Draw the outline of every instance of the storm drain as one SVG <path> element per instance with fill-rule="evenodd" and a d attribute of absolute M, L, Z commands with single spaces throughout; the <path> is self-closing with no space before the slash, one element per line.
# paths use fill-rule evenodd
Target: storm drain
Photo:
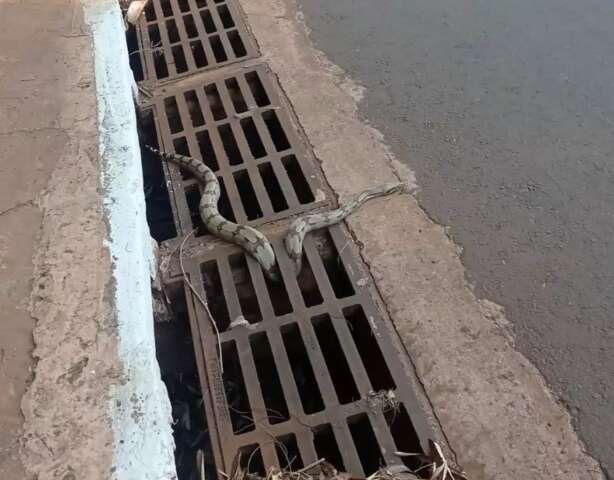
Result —
<path fill-rule="evenodd" d="M 167 89 L 166 95 L 154 99 L 153 105 L 157 123 L 158 140 L 163 150 L 200 158 L 217 174 L 221 188 L 220 211 L 227 218 L 238 223 L 255 225 L 276 220 L 309 210 L 323 203 L 322 183 L 309 160 L 305 147 L 281 102 L 279 95 L 265 66 L 260 65 L 217 77 L 207 76 L 207 81 L 200 80 L 191 84 L 182 83 L 182 88 Z M 203 187 L 190 174 L 173 165 L 168 165 L 167 175 L 174 199 L 176 230 L 185 235 L 197 227 L 197 237 L 206 233 L 198 212 L 198 205 Z"/>
<path fill-rule="evenodd" d="M 130 60 L 137 81 L 168 81 L 197 72 L 211 69 L 240 60 L 256 57 L 257 53 L 256 46 L 243 21 L 235 0 L 151 0 L 148 4 L 139 24 L 139 29 L 129 34 Z"/>

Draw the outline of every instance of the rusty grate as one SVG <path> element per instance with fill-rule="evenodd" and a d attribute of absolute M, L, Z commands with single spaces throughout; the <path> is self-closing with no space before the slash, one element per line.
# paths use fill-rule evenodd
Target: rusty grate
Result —
<path fill-rule="evenodd" d="M 186 251 L 186 272 L 200 295 L 206 299 L 220 331 L 224 374 L 219 369 L 217 341 L 208 316 L 201 304 L 188 293 L 188 304 L 201 370 L 210 429 L 218 435 L 212 438 L 217 467 L 227 472 L 239 451 L 243 468 L 260 473 L 272 465 L 297 469 L 324 456 L 340 469 L 359 475 L 372 473 L 384 464 L 399 463 L 393 451 L 420 452 L 426 450 L 429 427 L 418 406 L 402 351 L 387 322 L 380 314 L 368 290 L 368 276 L 354 259 L 349 238 L 338 225 L 308 237 L 305 243 L 304 271 L 296 278 L 279 236 L 273 239 L 282 277 L 282 282 L 272 283 L 265 279 L 257 263 L 232 244 L 217 243 L 213 249 L 205 247 L 203 240 L 194 241 Z M 368 392 L 392 391 L 399 404 L 397 409 L 384 409 Z M 232 322 L 242 315 L 250 326 L 231 327 Z M 175 264 L 171 270 L 171 278 L 182 279 Z"/>
<path fill-rule="evenodd" d="M 277 87 L 265 66 L 261 65 L 225 75 L 206 81 L 198 80 L 155 99 L 153 104 L 157 120 L 158 140 L 164 150 L 200 158 L 217 174 L 221 187 L 220 211 L 225 217 L 242 224 L 259 224 L 276 220 L 311 209 L 323 203 L 324 195 L 321 182 L 308 158 L 308 154 L 295 126 L 281 103 Z M 184 234 L 197 227 L 197 236 L 206 234 L 197 209 L 203 187 L 188 173 L 171 164 L 166 171 L 174 201 L 176 230 Z"/>
<path fill-rule="evenodd" d="M 131 42 L 131 63 L 137 81 L 168 81 L 197 72 L 211 69 L 234 62 L 257 56 L 257 48 L 243 21 L 236 0 L 151 0 L 148 5 Z"/>

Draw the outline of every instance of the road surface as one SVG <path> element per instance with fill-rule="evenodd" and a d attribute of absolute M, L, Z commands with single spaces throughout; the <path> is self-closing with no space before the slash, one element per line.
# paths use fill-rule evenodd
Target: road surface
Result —
<path fill-rule="evenodd" d="M 362 112 L 371 123 L 382 131 L 398 157 L 415 171 L 421 190 L 417 197 L 425 211 L 439 223 L 450 226 L 454 240 L 464 248 L 463 259 L 469 279 L 479 295 L 503 305 L 516 333 L 517 346 L 543 373 L 554 392 L 569 409 L 590 453 L 600 460 L 607 474 L 614 475 L 614 264 L 614 94 L 614 6 L 607 0 L 521 0 L 500 2 L 468 0 L 298 0 L 317 47 L 367 89 Z"/>

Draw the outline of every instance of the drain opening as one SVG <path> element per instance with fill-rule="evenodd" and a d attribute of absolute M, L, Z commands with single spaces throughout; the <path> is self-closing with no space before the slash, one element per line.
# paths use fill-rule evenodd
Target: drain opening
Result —
<path fill-rule="evenodd" d="M 236 113 L 242 113 L 248 110 L 248 108 L 243 95 L 236 78 L 231 78 L 224 81 L 230 97 L 233 104 L 235 108 Z"/>
<path fill-rule="evenodd" d="M 195 90 L 190 90 L 184 93 L 184 96 L 192 122 L 193 127 L 198 127 L 204 124 L 205 122 L 199 102 Z"/>
<path fill-rule="evenodd" d="M 217 30 L 211 14 L 209 10 L 205 9 L 206 10 L 201 10 L 200 14 L 206 33 L 210 34 L 211 33 L 215 32 Z"/>
<path fill-rule="evenodd" d="M 168 17 L 173 15 L 172 8 L 171 3 L 170 5 L 170 0 L 161 0 L 159 1 L 164 17 Z"/>
<path fill-rule="evenodd" d="M 312 318 L 312 321 L 318 342 L 322 351 L 326 365 L 339 401 L 342 405 L 359 399 L 360 395 L 356 386 L 353 376 L 329 315 L 325 314 Z"/>
<path fill-rule="evenodd" d="M 200 152 L 200 158 L 211 170 L 215 171 L 219 170 L 219 165 L 215 151 L 213 146 L 211 140 L 209 133 L 205 130 L 196 133 L 196 137 Z"/>
<path fill-rule="evenodd" d="M 239 450 L 240 460 L 239 464 L 242 470 L 246 471 L 248 473 L 258 475 L 261 477 L 265 477 L 266 473 L 261 451 L 259 445 L 254 444 L 242 448 Z"/>
<path fill-rule="evenodd" d="M 281 469 L 289 471 L 295 471 L 303 467 L 303 461 L 300 454 L 295 434 L 290 434 L 283 437 L 276 438 L 275 448 L 279 463 Z"/>
<path fill-rule="evenodd" d="M 257 72 L 250 72 L 245 75 L 245 78 L 258 107 L 263 107 L 271 104 L 270 100 L 266 92 L 262 82 L 258 76 Z"/>
<path fill-rule="evenodd" d="M 259 203 L 247 170 L 241 170 L 233 174 L 234 179 L 246 214 L 248 220 L 252 220 L 263 217 L 263 213 Z"/>
<path fill-rule="evenodd" d="M 255 429 L 255 425 L 253 416 L 245 385 L 243 373 L 240 365 L 238 352 L 235 341 L 229 341 L 222 344 L 222 355 L 224 367 L 224 372 L 223 376 L 225 393 L 233 430 L 234 434 L 246 433 Z"/>
<path fill-rule="evenodd" d="M 171 43 L 175 43 L 180 41 L 180 38 L 178 30 L 176 23 L 174 19 L 170 19 L 165 21 L 165 23 L 169 40 Z"/>
<path fill-rule="evenodd" d="M 247 262 L 245 254 L 241 253 L 230 256 L 230 261 L 231 271 L 241 310 L 244 317 L 251 325 L 262 321 L 262 316 L 254 287 L 250 273 L 248 269 Z"/>
<path fill-rule="evenodd" d="M 315 199 L 298 161 L 294 155 L 290 155 L 282 158 L 282 162 L 300 203 L 305 204 L 312 203 Z"/>
<path fill-rule="evenodd" d="M 277 151 L 281 152 L 290 148 L 290 144 L 276 113 L 272 110 L 269 110 L 262 113 L 262 116 L 268 129 L 274 144 Z"/>
<path fill-rule="evenodd" d="M 254 158 L 260 158 L 266 156 L 266 151 L 262 142 L 259 134 L 255 124 L 252 118 L 246 118 L 242 119 L 240 123 L 249 146 L 251 152 Z"/>
<path fill-rule="evenodd" d="M 412 422 L 404 405 L 401 403 L 397 409 L 390 409 L 384 413 L 385 418 L 398 451 L 415 454 L 421 454 L 423 451 L 418 437 Z M 406 466 L 412 470 L 417 470 L 423 463 L 415 456 L 401 457 Z"/>
<path fill-rule="evenodd" d="M 303 253 L 302 264 L 303 266 L 300 273 L 297 277 L 297 281 L 306 307 L 310 307 L 321 304 L 323 302 L 323 298 L 321 294 L 311 266 L 307 257 Z"/>
<path fill-rule="evenodd" d="M 289 419 L 289 413 L 271 348 L 266 333 L 262 332 L 251 335 L 249 339 L 261 390 L 266 409 L 266 415 L 271 424 L 283 423 Z"/>
<path fill-rule="evenodd" d="M 349 429 L 358 453 L 359 458 L 364 471 L 365 475 L 369 476 L 382 467 L 385 463 L 379 447 L 378 442 L 370 422 L 366 413 L 348 418 L 348 423 Z"/>
<path fill-rule="evenodd" d="M 184 291 L 181 283 L 166 287 L 173 313 L 171 321 L 159 321 L 154 324 L 157 358 L 160 366 L 161 374 L 171 400 L 173 423 L 173 433 L 175 444 L 175 459 L 178 478 L 182 480 L 190 480 L 197 469 L 196 460 L 197 451 L 201 450 L 204 454 L 205 471 L 209 478 L 214 478 L 216 471 L 203 400 L 203 395 L 196 362 Z"/>
<path fill-rule="evenodd" d="M 212 315 L 221 331 L 227 330 L 230 321 L 228 310 L 225 297 L 224 297 L 219 269 L 216 261 L 210 261 L 202 264 L 201 269 L 203 277 L 204 287 L 208 305 Z"/>
<path fill-rule="evenodd" d="M 172 51 L 175 67 L 177 73 L 182 73 L 188 70 L 188 66 L 185 57 L 184 52 L 182 47 L 178 45 L 172 47 L 171 51 Z"/>
<path fill-rule="evenodd" d="M 209 40 L 216 60 L 219 64 L 228 60 L 228 58 L 221 41 L 219 35 L 214 35 L 208 38 Z"/>
<path fill-rule="evenodd" d="M 329 232 L 325 231 L 317 236 L 317 245 L 319 254 L 322 260 L 331 285 L 337 298 L 343 298 L 354 295 L 355 291 L 346 271 L 336 246 Z M 347 242 L 351 241 L 348 238 Z"/>
<path fill-rule="evenodd" d="M 223 119 L 227 116 L 220 96 L 217 87 L 213 84 L 205 86 L 204 90 L 206 95 L 207 101 L 211 110 L 214 120 L 218 121 Z"/>
<path fill-rule="evenodd" d="M 258 165 L 258 169 L 264 185 L 272 205 L 274 212 L 279 212 L 289 208 L 282 189 L 270 163 L 269 162 Z"/>
<path fill-rule="evenodd" d="M 318 458 L 325 458 L 327 462 L 331 463 L 338 471 L 346 471 L 345 465 L 344 465 L 341 453 L 332 428 L 329 424 L 327 424 L 314 428 L 314 445 Z"/>
<path fill-rule="evenodd" d="M 233 30 L 226 32 L 232 49 L 234 53 L 235 57 L 241 57 L 246 56 L 247 52 L 243 42 L 237 30 Z"/>
<path fill-rule="evenodd" d="M 136 28 L 130 28 L 126 33 L 126 41 L 128 50 L 130 67 L 133 73 L 136 82 L 141 82 L 144 78 L 144 73 L 142 59 L 139 48 L 137 32 Z"/>
<path fill-rule="evenodd" d="M 190 42 L 190 46 L 195 64 L 197 68 L 201 68 L 206 67 L 209 63 L 205 53 L 204 48 L 199 40 Z"/>
<path fill-rule="evenodd" d="M 218 132 L 219 132 L 223 147 L 228 159 L 228 163 L 231 165 L 237 165 L 243 163 L 243 159 L 241 155 L 240 150 L 238 147 L 230 124 L 225 124 L 218 126 Z"/>
<path fill-rule="evenodd" d="M 324 410 L 324 404 L 306 348 L 298 326 L 295 322 L 281 327 L 282 340 L 287 354 L 292 372 L 297 388 L 304 412 L 310 414 Z"/>
<path fill-rule="evenodd" d="M 217 10 L 223 25 L 227 29 L 235 26 L 235 24 L 233 20 L 227 5 L 223 4 L 225 5 L 218 5 Z"/>
<path fill-rule="evenodd" d="M 284 281 L 274 282 L 265 277 L 264 277 L 267 290 L 269 294 L 275 315 L 279 316 L 291 313 L 293 310 Z"/>
<path fill-rule="evenodd" d="M 166 97 L 164 101 L 165 108 L 168 125 L 171 133 L 176 133 L 180 132 L 184 129 L 182 121 L 180 115 L 176 99 L 175 97 Z"/>
<path fill-rule="evenodd" d="M 195 24 L 194 19 L 192 15 L 188 14 L 183 16 L 183 22 L 185 26 L 186 29 L 186 33 L 189 39 L 190 38 L 197 37 L 198 35 L 198 31 Z"/>

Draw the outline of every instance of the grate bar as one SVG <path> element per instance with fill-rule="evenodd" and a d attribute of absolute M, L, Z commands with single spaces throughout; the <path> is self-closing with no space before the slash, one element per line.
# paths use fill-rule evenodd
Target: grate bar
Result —
<path fill-rule="evenodd" d="M 347 470 L 355 475 L 364 477 L 364 473 L 356 447 L 352 438 L 346 421 L 336 422 L 333 425 L 333 431 L 339 445 L 344 464 Z"/>

